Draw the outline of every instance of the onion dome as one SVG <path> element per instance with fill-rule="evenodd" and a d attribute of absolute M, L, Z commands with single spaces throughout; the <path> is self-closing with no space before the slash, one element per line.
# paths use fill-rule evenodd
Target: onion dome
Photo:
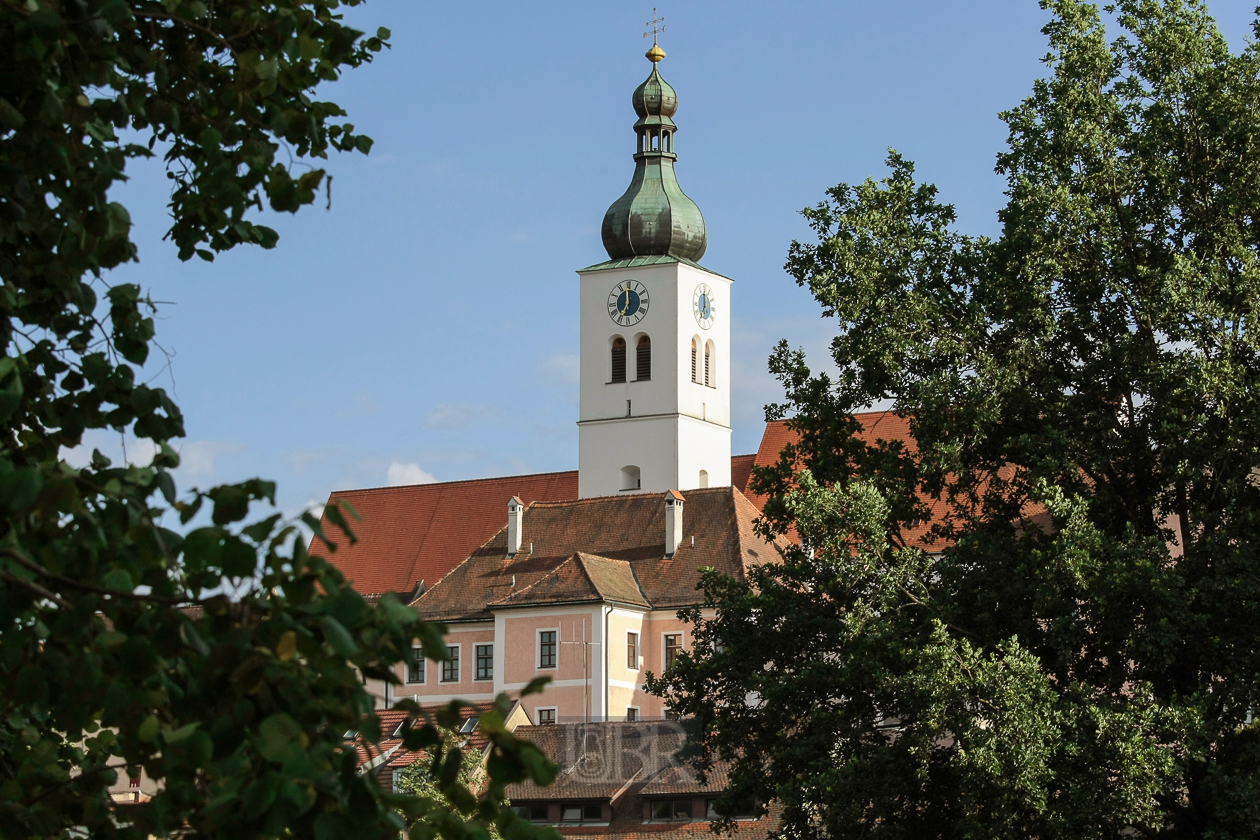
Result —
<path fill-rule="evenodd" d="M 654 64 L 651 74 L 633 93 L 632 104 L 639 118 L 634 125 L 637 141 L 634 176 L 625 193 L 610 206 L 603 220 L 602 233 L 603 244 L 612 260 L 642 256 L 670 256 L 697 262 L 707 249 L 707 233 L 702 215 L 696 204 L 680 189 L 675 174 L 674 136 L 677 128 L 672 118 L 677 108 L 676 92 L 661 76 L 657 65 L 666 55 L 655 43 L 645 56 Z"/>

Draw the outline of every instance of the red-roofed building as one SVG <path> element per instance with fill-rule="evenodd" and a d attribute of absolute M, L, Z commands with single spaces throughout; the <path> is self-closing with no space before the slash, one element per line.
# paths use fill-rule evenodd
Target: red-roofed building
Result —
<path fill-rule="evenodd" d="M 396 684 L 376 686 L 385 705 L 403 694 L 431 704 L 458 697 L 484 703 L 502 691 L 516 692 L 540 675 L 553 678 L 545 693 L 522 698 L 532 721 L 659 719 L 667 710 L 643 690 L 645 671 L 662 672 L 676 654 L 690 646 L 690 629 L 677 618 L 678 609 L 699 603 L 700 568 L 713 567 L 739 579 L 759 564 L 779 562 L 789 540 L 766 541 L 754 528 L 764 500 L 745 495 L 754 466 L 772 464 L 793 434 L 781 423 L 769 424 L 756 455 L 731 455 L 731 317 L 735 281 L 699 265 L 708 244 L 703 217 L 676 182 L 673 143 L 676 94 L 655 70 L 635 93 L 636 170 L 627 192 L 608 209 L 601 231 L 609 260 L 578 270 L 580 339 L 577 471 L 332 493 L 328 507 L 347 502 L 358 513 L 357 541 L 329 555 L 359 591 L 370 598 L 395 591 L 427 617 L 449 626 L 447 657 L 440 663 L 419 655 L 396 672 Z M 878 413 L 866 425 L 873 436 L 905 437 L 905 421 Z M 654 64 L 665 55 L 656 49 L 648 54 Z"/>

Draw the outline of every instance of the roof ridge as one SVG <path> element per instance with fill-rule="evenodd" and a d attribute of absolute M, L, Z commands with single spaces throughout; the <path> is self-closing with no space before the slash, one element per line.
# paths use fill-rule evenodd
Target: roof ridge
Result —
<path fill-rule="evenodd" d="M 486 606 L 500 605 L 520 596 L 524 596 L 541 583 L 557 574 L 565 565 L 577 561 L 580 553 L 575 551 L 573 554 L 531 583 L 500 598 L 487 602 Z M 577 564 L 593 589 L 598 593 L 598 589 L 590 579 L 589 575 L 579 562 Z"/>
<path fill-rule="evenodd" d="M 330 492 L 330 498 L 334 496 L 343 497 L 349 495 L 385 493 L 406 491 L 419 487 L 430 487 L 445 488 L 460 485 L 470 485 L 515 479 L 528 479 L 575 474 L 578 470 L 563 470 L 546 472 L 496 476 L 438 482 L 437 481 L 418 484 L 396 485 L 345 490 L 335 490 Z"/>
<path fill-rule="evenodd" d="M 581 498 L 569 500 L 536 500 L 528 505 L 527 510 L 535 506 L 546 507 L 557 507 L 580 504 L 587 504 L 604 501 L 611 499 L 630 499 L 639 500 L 662 499 L 666 493 L 678 493 L 679 491 L 673 489 L 657 493 L 649 492 L 641 492 L 629 494 L 619 494 Z M 684 496 L 685 500 L 689 495 L 709 493 L 728 489 L 739 490 L 733 485 L 721 485 L 713 487 L 689 489 Z"/>

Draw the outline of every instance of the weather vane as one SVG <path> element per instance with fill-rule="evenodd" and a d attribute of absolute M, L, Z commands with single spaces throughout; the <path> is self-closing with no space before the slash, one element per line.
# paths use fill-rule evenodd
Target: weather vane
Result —
<path fill-rule="evenodd" d="M 664 24 L 665 18 L 662 16 L 658 16 L 656 7 L 653 7 L 653 19 L 645 24 L 652 27 L 651 33 L 645 32 L 643 37 L 652 36 L 656 46 L 658 33 L 662 33 L 666 30 Z"/>

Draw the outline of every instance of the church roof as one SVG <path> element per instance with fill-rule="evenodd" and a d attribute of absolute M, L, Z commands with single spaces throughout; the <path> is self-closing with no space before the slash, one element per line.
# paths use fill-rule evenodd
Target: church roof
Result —
<path fill-rule="evenodd" d="M 517 495 L 526 504 L 540 499 L 551 500 L 577 497 L 577 471 L 568 471 L 518 476 L 334 492 L 329 496 L 328 505 L 347 500 L 361 516 L 361 522 L 350 521 L 359 540 L 354 544 L 335 538 L 340 532 L 324 517 L 323 529 L 338 545 L 338 550 L 331 554 L 320 544 L 312 542 L 311 552 L 328 558 L 352 581 L 356 590 L 365 595 L 377 595 L 388 591 L 411 593 L 422 579 L 430 587 L 506 522 L 508 499 Z"/>
<path fill-rule="evenodd" d="M 690 490 L 685 493 L 684 540 L 675 555 L 666 558 L 663 494 L 639 494 L 531 504 L 523 513 L 521 553 L 508 558 L 506 526 L 414 602 L 426 619 L 443 621 L 490 620 L 494 609 L 545 603 L 554 604 L 576 599 L 632 604 L 637 593 L 644 608 L 674 608 L 697 603 L 701 568 L 709 567 L 741 579 L 749 566 L 778 561 L 787 542 L 768 543 L 753 530 L 760 512 L 733 486 Z"/>
<path fill-rule="evenodd" d="M 540 474 L 334 492 L 329 496 L 329 505 L 344 499 L 352 504 L 363 521 L 352 522 L 359 540 L 353 546 L 335 538 L 338 531 L 325 516 L 322 527 L 340 546 L 334 554 L 312 540 L 311 552 L 328 558 L 350 579 L 359 592 L 370 597 L 388 591 L 411 594 L 422 579 L 429 588 L 496 535 L 507 524 L 506 500 L 516 495 L 526 504 L 572 500 L 578 496 L 577 470 Z M 732 484 L 751 518 L 755 518 L 766 501 L 748 488 L 752 467 L 773 465 L 784 446 L 800 439 L 782 420 L 767 424 L 758 453 L 731 457 Z M 913 447 L 908 420 L 888 412 L 870 412 L 857 416 L 864 426 L 859 435 L 872 444 L 878 439 L 903 440 Z M 620 561 L 627 558 L 604 551 L 599 545 L 582 544 L 558 554 L 549 570 L 579 551 Z M 686 491 L 685 534 L 689 543 L 698 509 L 690 504 L 698 490 Z M 658 495 L 624 496 L 649 500 L 657 509 L 664 507 Z M 518 578 L 518 589 L 540 577 L 537 573 L 527 581 Z M 663 552 L 663 527 L 655 538 Z M 523 537 L 526 547 L 532 537 Z"/>
<path fill-rule="evenodd" d="M 361 521 L 351 521 L 359 541 L 351 546 L 325 516 L 322 523 L 324 531 L 339 545 L 333 554 L 317 541 L 312 541 L 311 552 L 328 558 L 352 581 L 357 592 L 371 596 L 389 591 L 410 594 L 422 580 L 430 587 L 506 524 L 508 498 L 519 496 L 524 504 L 542 500 L 552 501 L 578 498 L 577 470 L 569 471 L 417 485 L 336 491 L 329 495 L 329 506 L 345 499 L 360 513 Z M 747 485 L 755 456 L 750 454 L 731 457 L 732 483 L 742 491 Z"/>

